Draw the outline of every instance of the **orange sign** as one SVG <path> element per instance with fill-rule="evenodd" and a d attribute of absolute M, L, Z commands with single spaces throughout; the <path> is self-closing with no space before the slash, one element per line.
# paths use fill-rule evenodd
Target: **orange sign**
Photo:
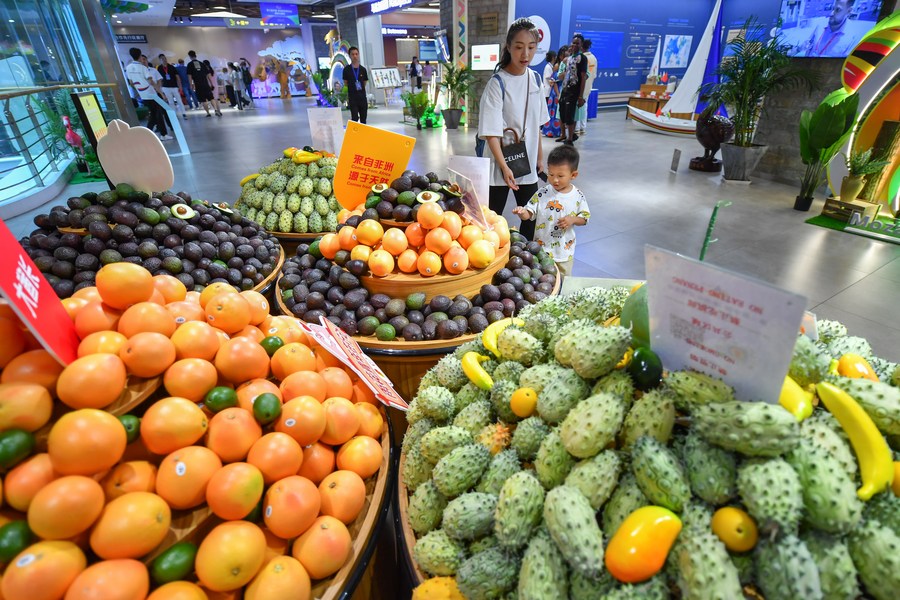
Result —
<path fill-rule="evenodd" d="M 347 126 L 333 182 L 334 193 L 338 201 L 344 208 L 352 209 L 364 201 L 372 186 L 379 183 L 389 183 L 400 176 L 406 168 L 416 142 L 415 138 L 354 122 L 350 122 Z"/>

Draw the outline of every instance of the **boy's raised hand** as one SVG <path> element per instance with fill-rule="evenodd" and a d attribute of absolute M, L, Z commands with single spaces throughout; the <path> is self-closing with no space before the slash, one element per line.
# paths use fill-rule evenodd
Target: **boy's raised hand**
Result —
<path fill-rule="evenodd" d="M 531 216 L 531 212 L 526 208 L 517 206 L 518 207 L 513 208 L 512 212 L 523 220 L 530 220 Z"/>

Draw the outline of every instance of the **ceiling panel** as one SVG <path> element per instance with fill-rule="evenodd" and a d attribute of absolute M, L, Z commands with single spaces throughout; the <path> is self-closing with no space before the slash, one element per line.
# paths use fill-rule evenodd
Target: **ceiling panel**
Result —
<path fill-rule="evenodd" d="M 164 26 L 168 25 L 176 0 L 141 0 L 141 2 L 149 5 L 149 9 L 143 12 L 118 15 L 110 17 L 112 25 L 131 26 Z"/>

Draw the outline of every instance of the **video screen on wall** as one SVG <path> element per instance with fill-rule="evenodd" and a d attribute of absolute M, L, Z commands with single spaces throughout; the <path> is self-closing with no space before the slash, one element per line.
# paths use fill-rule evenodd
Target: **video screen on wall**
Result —
<path fill-rule="evenodd" d="M 434 62 L 438 60 L 437 51 L 434 40 L 427 40 L 423 41 L 419 41 L 419 61 L 423 63 L 426 61 L 430 61 Z"/>
<path fill-rule="evenodd" d="M 836 0 L 817 2 L 806 0 L 782 0 L 781 12 L 782 28 L 781 32 L 785 43 L 789 44 L 791 55 L 801 57 L 835 57 L 842 58 L 847 57 L 864 35 L 877 23 L 883 0 Z"/>

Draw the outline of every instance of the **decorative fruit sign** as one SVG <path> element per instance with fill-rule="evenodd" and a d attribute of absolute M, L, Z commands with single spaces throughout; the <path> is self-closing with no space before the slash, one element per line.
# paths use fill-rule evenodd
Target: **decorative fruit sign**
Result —
<path fill-rule="evenodd" d="M 174 183 L 174 174 L 171 162 L 162 143 L 153 132 L 144 127 L 132 128 L 122 120 L 114 120 L 109 124 L 107 134 L 97 142 L 97 155 L 102 167 L 112 184 L 128 183 L 138 190 L 149 193 L 170 189 Z"/>
<path fill-rule="evenodd" d="M 344 208 L 352 209 L 364 201 L 372 186 L 379 183 L 387 184 L 401 176 L 409 161 L 416 142 L 415 138 L 350 121 L 346 130 L 333 182 L 334 195 Z"/>
<path fill-rule="evenodd" d="M 17 241 L 2 219 L 0 219 L 0 290 L 21 320 L 44 346 L 61 364 L 67 365 L 76 359 L 79 342 L 72 320 L 64 309 L 52 287 Z"/>

